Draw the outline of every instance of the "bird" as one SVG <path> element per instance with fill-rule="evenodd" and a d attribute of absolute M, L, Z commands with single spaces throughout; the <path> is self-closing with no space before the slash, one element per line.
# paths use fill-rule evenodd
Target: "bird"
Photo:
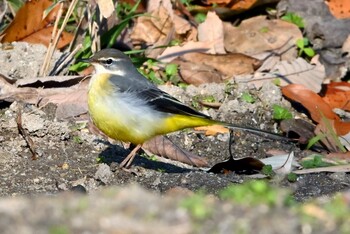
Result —
<path fill-rule="evenodd" d="M 137 145 L 129 154 L 118 166 L 122 168 L 129 168 L 137 152 L 142 146 L 143 143 L 158 135 L 162 135 L 188 128 L 213 125 L 222 125 L 231 129 L 238 129 L 250 132 L 256 134 L 265 134 L 269 137 L 281 139 L 286 137 L 273 133 L 248 127 L 244 127 L 229 123 L 216 120 L 184 104 L 174 97 L 160 89 L 137 70 L 132 61 L 127 55 L 117 49 L 107 48 L 99 51 L 89 58 L 81 61 L 89 63 L 94 66 L 95 71 L 90 80 L 88 90 L 88 108 L 90 117 L 95 126 L 106 135 L 112 139 Z"/>

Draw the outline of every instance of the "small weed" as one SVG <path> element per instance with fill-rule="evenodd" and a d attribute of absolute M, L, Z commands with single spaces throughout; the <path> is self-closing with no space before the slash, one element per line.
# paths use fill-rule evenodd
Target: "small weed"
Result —
<path fill-rule="evenodd" d="M 305 26 L 303 18 L 298 15 L 294 13 L 289 12 L 287 13 L 283 16 L 280 18 L 283 20 L 294 24 L 300 28 L 304 28 Z"/>
<path fill-rule="evenodd" d="M 206 201 L 206 195 L 202 192 L 198 192 L 193 195 L 189 197 L 184 199 L 181 203 L 181 206 L 187 210 L 195 219 L 197 219 L 201 220 L 206 218 L 211 215 L 212 211 L 212 207 L 208 206 L 208 205 Z"/>
<path fill-rule="evenodd" d="M 278 105 L 274 104 L 273 107 L 273 118 L 276 120 L 280 120 L 289 119 L 293 118 L 293 117 L 290 111 L 287 109 Z"/>
<path fill-rule="evenodd" d="M 320 155 L 314 155 L 311 159 L 309 158 L 301 161 L 301 165 L 305 168 L 307 169 L 310 168 L 315 168 L 331 166 L 334 164 L 327 162 L 323 161 L 323 157 Z"/>
<path fill-rule="evenodd" d="M 275 174 L 271 165 L 264 165 L 261 172 L 265 175 L 269 177 L 273 177 Z"/>
<path fill-rule="evenodd" d="M 287 176 L 287 180 L 292 183 L 296 182 L 298 177 L 297 174 L 291 172 L 291 174 L 290 172 Z"/>
<path fill-rule="evenodd" d="M 267 182 L 263 181 L 250 181 L 240 185 L 232 185 L 221 191 L 219 194 L 220 197 L 225 200 L 229 200 L 233 202 L 247 205 L 256 204 L 263 204 L 265 203 L 271 205 L 275 205 L 279 199 L 278 190 L 270 186 Z"/>
<path fill-rule="evenodd" d="M 301 38 L 303 39 L 299 39 L 296 41 L 296 45 L 299 50 L 298 54 L 299 56 L 300 57 L 304 55 L 305 55 L 310 58 L 313 58 L 311 57 L 315 56 L 315 51 L 311 48 L 309 40 L 306 38 Z"/>
<path fill-rule="evenodd" d="M 251 96 L 248 92 L 244 92 L 241 96 L 241 99 L 248 103 L 254 103 L 255 101 L 255 100 L 252 95 Z"/>
<path fill-rule="evenodd" d="M 83 141 L 80 136 L 73 136 L 73 142 L 77 143 L 78 144 L 82 144 L 83 142 Z"/>
<path fill-rule="evenodd" d="M 195 21 L 198 23 L 203 23 L 206 19 L 207 15 L 206 17 L 206 14 L 202 13 L 197 13 L 194 17 Z"/>

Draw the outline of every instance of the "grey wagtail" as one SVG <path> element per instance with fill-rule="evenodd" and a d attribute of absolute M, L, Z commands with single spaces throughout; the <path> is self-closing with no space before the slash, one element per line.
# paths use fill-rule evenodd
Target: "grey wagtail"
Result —
<path fill-rule="evenodd" d="M 119 50 L 113 49 L 103 49 L 88 59 L 82 61 L 90 63 L 95 67 L 95 73 L 90 80 L 88 94 L 88 106 L 90 115 L 93 122 L 104 134 L 113 139 L 132 143 L 137 145 L 119 166 L 128 168 L 131 164 L 138 150 L 144 142 L 155 136 L 165 134 L 187 128 L 212 125 L 216 124 L 225 126 L 232 129 L 240 129 L 253 133 L 270 137 L 276 139 L 287 139 L 279 135 L 261 130 L 240 126 L 211 119 L 211 117 L 201 113 L 182 103 L 178 100 L 158 88 L 141 74 L 133 64 L 129 57 Z"/>

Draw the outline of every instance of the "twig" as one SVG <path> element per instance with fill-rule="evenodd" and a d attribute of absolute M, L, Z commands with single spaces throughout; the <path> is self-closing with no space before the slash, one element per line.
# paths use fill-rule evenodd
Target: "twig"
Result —
<path fill-rule="evenodd" d="M 5 7 L 4 11 L 2 11 L 4 12 L 0 14 L 0 22 L 3 22 L 3 18 L 5 15 L 8 9 L 8 5 L 7 1 L 4 1 Z"/>
<path fill-rule="evenodd" d="M 57 34 L 57 30 L 58 24 L 63 12 L 63 3 L 60 3 L 60 7 L 58 11 L 51 37 L 47 52 L 45 56 L 43 64 L 40 71 L 39 76 L 45 76 L 47 72 L 48 67 L 49 67 L 53 52 L 54 52 L 53 43 Z"/>
<path fill-rule="evenodd" d="M 62 34 L 75 7 L 78 1 L 79 0 L 73 0 L 70 4 L 64 19 L 62 24 L 57 34 L 55 34 L 54 42 L 51 44 L 50 42 L 51 48 L 50 45 L 47 54 L 47 61 L 46 65 L 43 69 L 41 75 L 45 75 L 46 74 L 49 67 L 52 56 L 53 55 L 56 48 L 59 40 Z M 58 16 L 55 23 L 56 25 L 57 19 L 59 19 L 61 17 L 62 13 L 62 11 Z M 62 9 L 63 11 L 63 3 L 61 3 L 59 13 Z"/>
<path fill-rule="evenodd" d="M 28 134 L 27 134 L 22 125 L 22 112 L 21 108 L 19 108 L 17 113 L 16 124 L 17 122 L 17 127 L 21 136 L 23 137 L 27 144 L 31 153 L 32 153 L 32 160 L 36 160 L 38 157 L 35 149 L 35 145 L 33 141 Z"/>

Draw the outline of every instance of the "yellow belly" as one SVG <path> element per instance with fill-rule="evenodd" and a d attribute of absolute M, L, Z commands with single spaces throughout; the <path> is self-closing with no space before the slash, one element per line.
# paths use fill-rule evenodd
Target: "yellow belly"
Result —
<path fill-rule="evenodd" d="M 88 105 L 90 115 L 95 125 L 110 138 L 136 144 L 140 144 L 157 135 L 160 135 L 186 128 L 214 124 L 213 120 L 203 118 L 188 116 L 169 114 L 156 111 L 146 105 L 142 100 L 138 100 L 131 94 L 121 94 L 115 91 L 118 89 L 110 84 L 107 75 L 99 75 L 98 79 L 94 78 L 90 81 L 90 86 L 88 96 Z"/>

